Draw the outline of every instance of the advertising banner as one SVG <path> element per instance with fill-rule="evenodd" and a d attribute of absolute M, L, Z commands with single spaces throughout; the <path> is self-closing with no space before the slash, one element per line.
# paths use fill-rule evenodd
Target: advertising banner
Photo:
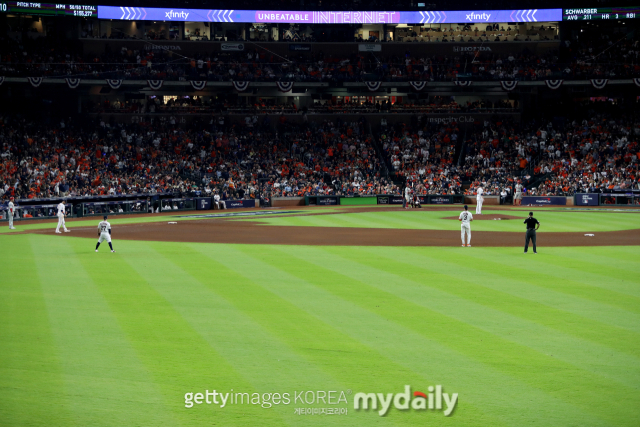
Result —
<path fill-rule="evenodd" d="M 396 195 L 389 195 L 387 196 L 378 196 L 378 204 L 400 205 L 404 204 L 403 203 L 404 198 L 402 196 Z"/>
<path fill-rule="evenodd" d="M 435 23 L 468 23 L 478 25 L 485 23 L 537 22 L 562 21 L 562 9 L 497 10 L 439 11 L 287 11 L 199 9 L 134 7 L 130 6 L 98 6 L 97 14 L 99 19 L 129 20 L 138 21 L 174 21 L 258 23 L 344 24 L 387 24 L 410 23 L 430 24 Z"/>
<path fill-rule="evenodd" d="M 338 205 L 339 197 L 337 196 L 318 196 L 317 199 L 317 205 Z"/>
<path fill-rule="evenodd" d="M 253 199 L 245 199 L 241 200 L 225 200 L 227 209 L 232 208 L 255 208 L 255 200 Z"/>
<path fill-rule="evenodd" d="M 289 50 L 292 51 L 311 51 L 312 47 L 311 48 L 311 44 L 306 44 L 292 43 L 290 44 L 289 45 Z"/>
<path fill-rule="evenodd" d="M 211 209 L 212 204 L 212 200 L 209 196 L 205 198 L 196 198 L 196 209 L 199 210 L 207 210 Z"/>
<path fill-rule="evenodd" d="M 382 45 L 378 43 L 370 43 L 368 44 L 359 44 L 358 46 L 358 50 L 362 52 L 380 52 L 382 49 Z"/>
<path fill-rule="evenodd" d="M 574 204 L 578 206 L 599 206 L 599 195 L 594 193 L 576 193 L 575 195 Z"/>
<path fill-rule="evenodd" d="M 566 197 L 554 196 L 523 196 L 521 205 L 566 205 Z"/>
<path fill-rule="evenodd" d="M 429 202 L 432 204 L 451 204 L 452 202 L 452 196 L 444 195 L 431 195 L 433 196 L 428 196 L 430 197 Z"/>
<path fill-rule="evenodd" d="M 221 50 L 224 51 L 244 51 L 244 44 L 242 43 L 221 43 Z"/>

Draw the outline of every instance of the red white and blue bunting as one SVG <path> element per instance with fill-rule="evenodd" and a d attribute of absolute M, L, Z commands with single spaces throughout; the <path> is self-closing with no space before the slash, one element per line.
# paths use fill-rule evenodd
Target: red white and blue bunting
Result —
<path fill-rule="evenodd" d="M 518 82 L 516 81 L 501 81 L 500 84 L 501 82 L 502 89 L 506 91 L 510 91 L 514 90 L 517 86 Z"/>
<path fill-rule="evenodd" d="M 369 91 L 374 92 L 379 90 L 382 82 L 378 81 L 379 82 L 365 82 L 365 84 L 369 90 Z"/>
<path fill-rule="evenodd" d="M 409 83 L 412 87 L 414 90 L 419 91 L 423 90 L 426 86 L 427 84 L 427 82 L 423 81 L 410 81 Z"/>
<path fill-rule="evenodd" d="M 65 78 L 65 80 L 69 88 L 74 89 L 78 87 L 80 83 L 80 78 Z"/>
<path fill-rule="evenodd" d="M 636 86 L 640 87 L 640 78 L 633 78 L 633 81 Z"/>
<path fill-rule="evenodd" d="M 192 81 L 194 80 L 190 81 L 192 88 L 198 91 L 202 90 L 206 87 L 207 81 Z"/>
<path fill-rule="evenodd" d="M 472 81 L 460 81 L 456 80 L 455 83 L 455 85 L 465 87 L 471 86 L 472 85 Z"/>
<path fill-rule="evenodd" d="M 232 83 L 234 87 L 238 92 L 242 92 L 248 89 L 249 85 L 249 82 L 247 81 L 232 81 Z"/>
<path fill-rule="evenodd" d="M 289 92 L 292 90 L 294 83 L 292 82 L 276 82 L 277 87 L 280 92 Z"/>
<path fill-rule="evenodd" d="M 147 82 L 149 86 L 152 90 L 159 90 L 163 85 L 163 80 L 147 80 Z"/>
<path fill-rule="evenodd" d="M 560 88 L 563 83 L 563 80 L 559 79 L 561 80 L 545 80 L 546 86 L 551 89 L 554 90 L 556 90 Z"/>
<path fill-rule="evenodd" d="M 43 78 L 41 77 L 28 77 L 28 80 L 32 87 L 36 88 L 40 86 L 43 80 Z"/>
<path fill-rule="evenodd" d="M 111 89 L 115 90 L 119 89 L 122 83 L 122 80 L 114 79 L 106 79 L 107 84 L 108 84 Z"/>
<path fill-rule="evenodd" d="M 597 89 L 602 89 L 607 85 L 608 81 L 608 79 L 592 79 L 590 80 L 593 87 Z"/>

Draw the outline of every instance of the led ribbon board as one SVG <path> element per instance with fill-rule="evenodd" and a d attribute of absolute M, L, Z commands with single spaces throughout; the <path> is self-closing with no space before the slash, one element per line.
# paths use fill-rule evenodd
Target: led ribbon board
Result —
<path fill-rule="evenodd" d="M 611 20 L 634 19 L 640 18 L 640 7 L 613 7 L 609 8 L 582 8 L 564 9 L 562 19 L 564 21 L 600 20 Z"/>
<path fill-rule="evenodd" d="M 218 10 L 169 8 L 157 8 L 98 6 L 98 19 L 130 20 L 175 21 L 258 23 L 349 24 L 434 24 L 451 23 L 455 24 L 468 23 L 477 25 L 485 23 L 535 22 L 558 21 L 562 20 L 562 9 L 495 10 L 465 11 L 415 11 L 409 12 L 387 11 L 269 11 L 255 10 Z"/>
<path fill-rule="evenodd" d="M 8 1 L 6 2 L 0 2 L 0 13 L 22 14 L 52 16 L 74 16 L 79 17 L 94 18 L 98 18 L 98 6 L 92 5 L 57 4 L 20 1 Z"/>

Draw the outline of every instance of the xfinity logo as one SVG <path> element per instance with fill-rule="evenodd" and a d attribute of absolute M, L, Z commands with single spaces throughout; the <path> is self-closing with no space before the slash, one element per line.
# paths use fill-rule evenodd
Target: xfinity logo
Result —
<path fill-rule="evenodd" d="M 488 22 L 490 18 L 491 14 L 484 13 L 480 14 L 477 14 L 472 12 L 466 15 L 466 20 L 471 21 L 483 21 Z"/>
<path fill-rule="evenodd" d="M 189 14 L 183 11 L 179 12 L 175 12 L 172 10 L 165 12 L 165 17 L 169 19 L 180 18 L 186 20 Z"/>

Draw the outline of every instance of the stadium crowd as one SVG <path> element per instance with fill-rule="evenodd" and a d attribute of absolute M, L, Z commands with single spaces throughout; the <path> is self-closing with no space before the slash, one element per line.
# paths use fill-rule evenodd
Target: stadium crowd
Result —
<path fill-rule="evenodd" d="M 481 185 L 487 194 L 512 195 L 515 182 L 523 183 L 527 194 L 568 196 L 580 192 L 604 192 L 611 190 L 640 189 L 639 157 L 640 119 L 635 112 L 608 112 L 591 103 L 584 105 L 584 119 L 541 122 L 532 120 L 523 123 L 502 119 L 478 122 L 463 131 L 455 121 L 444 123 L 427 122 L 427 116 L 415 116 L 411 123 L 388 123 L 384 117 L 373 135 L 364 115 L 359 121 L 343 122 L 340 118 L 286 126 L 282 122 L 273 127 L 249 115 L 240 123 L 221 122 L 215 117 L 210 120 L 181 124 L 172 119 L 151 121 L 124 125 L 111 122 L 67 119 L 44 125 L 18 117 L 6 116 L 0 119 L 0 196 L 22 198 L 159 193 L 208 195 L 219 194 L 225 199 L 315 195 L 399 194 L 405 182 L 410 182 L 418 194 L 472 194 Z"/>
<path fill-rule="evenodd" d="M 244 52 L 202 52 L 191 57 L 171 50 L 137 50 L 123 46 L 113 51 L 108 44 L 103 54 L 83 54 L 78 42 L 60 43 L 57 39 L 45 37 L 18 41 L 3 35 L 0 45 L 0 75 L 7 77 L 77 77 L 83 79 L 104 79 L 246 81 L 348 82 L 373 80 L 392 82 L 417 81 L 451 81 L 461 78 L 475 80 L 542 80 L 546 79 L 627 78 L 640 76 L 640 48 L 638 35 L 604 32 L 596 39 L 564 40 L 559 49 L 541 55 L 525 50 L 508 53 L 473 52 L 469 54 L 429 55 L 408 52 L 403 56 L 390 56 L 359 53 L 346 56 L 326 55 L 322 52 L 279 56 L 266 49 L 250 49 Z"/>

